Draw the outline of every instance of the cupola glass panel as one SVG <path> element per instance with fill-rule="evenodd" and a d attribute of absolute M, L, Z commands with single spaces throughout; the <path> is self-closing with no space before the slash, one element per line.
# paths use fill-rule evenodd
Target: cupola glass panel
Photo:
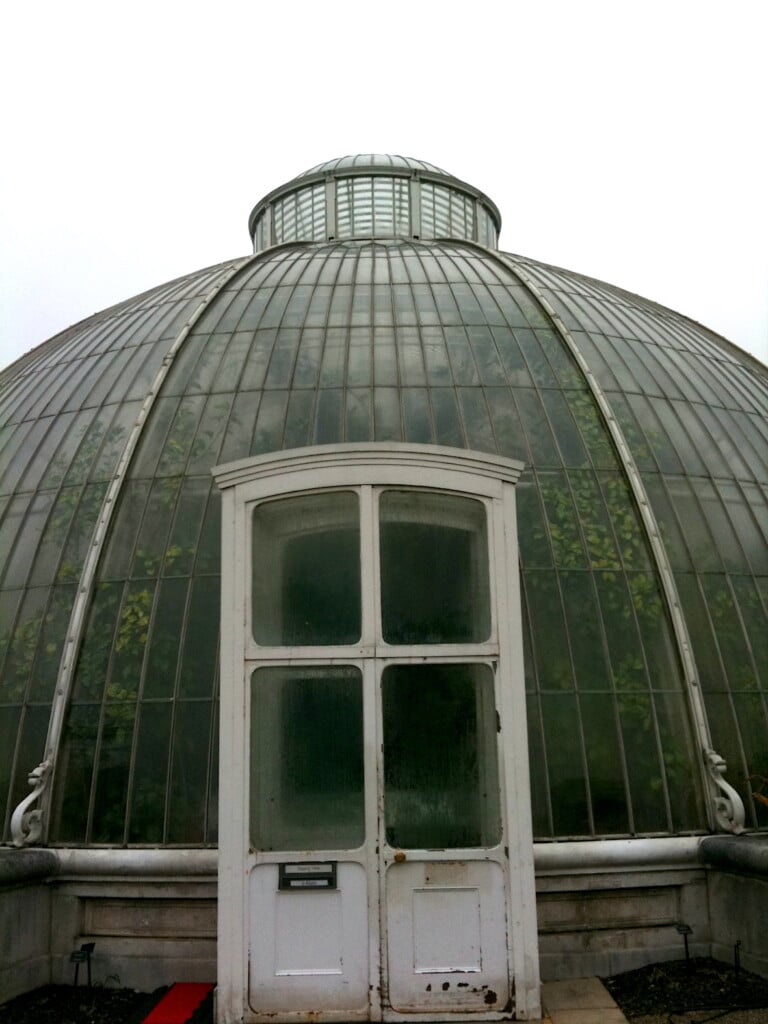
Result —
<path fill-rule="evenodd" d="M 417 161 L 377 157 L 373 155 L 366 161 L 347 162 L 335 161 L 309 172 L 262 200 L 251 214 L 250 227 L 255 252 L 272 245 L 305 241 L 321 241 L 338 239 L 411 237 L 417 239 L 451 238 L 472 241 L 490 247 L 496 247 L 501 219 L 493 203 L 479 191 L 443 172 Z M 306 180 L 313 177 L 320 179 L 310 184 Z"/>

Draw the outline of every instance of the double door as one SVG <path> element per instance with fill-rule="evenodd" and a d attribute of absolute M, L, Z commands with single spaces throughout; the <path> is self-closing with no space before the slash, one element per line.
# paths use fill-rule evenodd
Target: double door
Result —
<path fill-rule="evenodd" d="M 508 860 L 504 853 L 494 669 L 492 663 L 445 660 L 430 663 L 375 658 L 354 664 L 315 667 L 290 665 L 255 669 L 251 677 L 251 852 L 248 865 L 250 924 L 249 1001 L 252 1011 L 265 1015 L 319 1012 L 329 1017 L 376 1019 L 418 1014 L 493 1015 L 510 1007 L 507 907 Z"/>
<path fill-rule="evenodd" d="M 225 493 L 223 532 L 218 1021 L 498 1019 L 535 1014 L 538 1007 L 536 939 L 513 489 L 519 467 L 503 460 L 399 446 L 396 457 L 374 445 L 360 452 L 345 447 L 322 454 L 297 453 L 225 467 L 216 476 Z"/>

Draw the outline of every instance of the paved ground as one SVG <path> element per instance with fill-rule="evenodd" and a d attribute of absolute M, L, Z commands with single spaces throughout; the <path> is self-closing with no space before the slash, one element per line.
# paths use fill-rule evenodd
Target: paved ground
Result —
<path fill-rule="evenodd" d="M 549 1024 L 610 1024 L 627 1024 L 627 1020 L 608 991 L 598 979 L 592 978 L 545 982 L 542 987 L 542 1000 L 545 1012 L 544 1020 Z"/>

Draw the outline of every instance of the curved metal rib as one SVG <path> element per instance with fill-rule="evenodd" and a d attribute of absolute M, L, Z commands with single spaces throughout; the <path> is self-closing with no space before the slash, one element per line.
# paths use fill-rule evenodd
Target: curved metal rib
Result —
<path fill-rule="evenodd" d="M 76 597 L 71 612 L 52 704 L 43 762 L 29 776 L 30 780 L 46 764 L 45 782 L 39 789 L 20 803 L 13 813 L 12 823 L 18 823 L 12 837 L 18 847 L 47 837 L 47 816 L 49 797 L 52 790 L 57 756 L 76 663 L 99 562 L 113 515 L 142 431 L 176 356 L 195 324 L 221 290 L 233 280 L 241 270 L 257 258 L 251 255 L 236 262 L 207 292 L 187 319 L 163 359 L 129 435 L 104 499 L 80 578 Z M 31 829 L 25 831 L 21 824 L 25 814 L 34 816 Z M 37 798 L 41 798 L 41 807 L 32 813 L 25 809 Z"/>
<path fill-rule="evenodd" d="M 477 246 L 481 251 L 498 261 L 532 293 L 545 311 L 583 375 L 617 451 L 649 542 L 652 558 L 660 579 L 683 672 L 685 687 L 695 730 L 704 758 L 700 772 L 712 828 L 738 833 L 744 830 L 745 809 L 738 792 L 721 777 L 726 767 L 724 760 L 712 750 L 710 733 L 688 630 L 669 559 L 643 482 L 620 425 L 601 386 L 562 319 L 526 271 L 498 251 Z"/>

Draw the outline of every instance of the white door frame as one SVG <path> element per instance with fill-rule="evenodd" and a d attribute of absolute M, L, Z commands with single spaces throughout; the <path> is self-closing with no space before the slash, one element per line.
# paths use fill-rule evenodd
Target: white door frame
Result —
<path fill-rule="evenodd" d="M 249 855 L 249 690 L 244 663 L 265 663 L 265 651 L 252 641 L 249 587 L 251 564 L 249 510 L 259 500 L 310 490 L 386 486 L 453 491 L 490 501 L 489 532 L 492 536 L 491 584 L 495 591 L 497 649 L 487 653 L 498 660 L 497 707 L 503 724 L 501 793 L 504 839 L 509 865 L 507 888 L 508 965 L 515 987 L 514 1019 L 537 1019 L 540 1015 L 538 954 L 516 522 L 514 487 L 523 465 L 499 456 L 434 446 L 394 444 L 320 446 L 257 457 L 218 467 L 212 471 L 223 493 L 222 558 L 217 1021 L 221 1024 L 260 1019 L 248 1006 L 248 963 L 251 926 L 246 898 Z M 378 652 L 374 638 L 366 638 L 352 647 L 302 649 L 304 658 L 323 663 L 375 658 Z M 370 987 L 378 988 L 381 957 L 377 927 L 369 945 Z M 377 874 L 369 871 L 368 892 L 369 914 L 378 919 L 379 890 Z M 424 656 L 462 657 L 462 644 L 423 648 Z M 441 1020 L 439 1013 L 401 1016 L 405 1020 Z M 345 1020 L 344 1014 L 319 1012 L 313 1019 Z M 368 1019 L 381 1019 L 381 1007 L 373 998 Z M 509 1018 L 510 1013 L 488 1012 L 482 1019 Z M 375 600 L 363 579 L 363 602 Z M 286 649 L 266 661 L 285 660 Z M 461 1020 L 461 1014 L 449 1013 L 441 1019 Z M 464 659 L 477 658 L 479 644 Z"/>

